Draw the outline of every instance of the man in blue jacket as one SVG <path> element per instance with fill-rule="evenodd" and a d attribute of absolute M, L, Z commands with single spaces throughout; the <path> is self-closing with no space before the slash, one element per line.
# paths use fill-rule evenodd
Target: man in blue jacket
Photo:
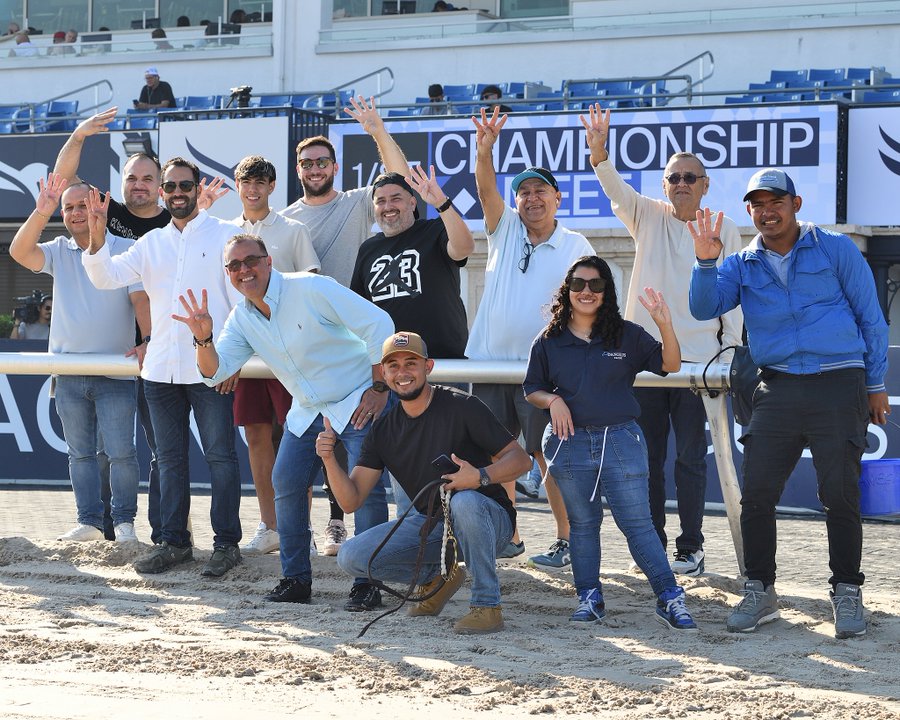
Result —
<path fill-rule="evenodd" d="M 728 618 L 727 630 L 745 633 L 779 617 L 774 587 L 776 538 L 775 506 L 805 446 L 810 448 L 816 469 L 819 496 L 825 508 L 836 638 L 846 638 L 866 633 L 860 587 L 865 579 L 860 569 L 862 540 L 858 482 L 868 423 L 885 424 L 890 410 L 884 379 L 887 367 L 888 329 L 876 296 L 872 272 L 849 237 L 796 221 L 802 203 L 788 174 L 768 167 L 751 177 L 744 200 L 758 234 L 747 248 L 726 258 L 717 270 L 715 261 L 721 251 L 722 213 L 714 219 L 708 210 L 697 213 L 697 228 L 690 224 L 697 260 L 693 269 L 690 290 L 690 310 L 699 321 L 716 317 L 740 304 L 743 310 L 751 356 L 760 367 L 761 382 L 753 397 L 752 418 L 744 437 L 743 490 L 741 522 L 747 580 L 743 598 Z"/>

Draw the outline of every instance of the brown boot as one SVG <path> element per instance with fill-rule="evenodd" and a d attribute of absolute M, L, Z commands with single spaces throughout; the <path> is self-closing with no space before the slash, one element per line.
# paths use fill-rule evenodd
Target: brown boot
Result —
<path fill-rule="evenodd" d="M 440 575 L 428 583 L 418 586 L 415 592 L 415 596 L 423 596 L 433 591 L 442 583 L 444 584 L 434 596 L 411 606 L 408 611 L 408 616 L 436 616 L 441 613 L 446 604 L 463 585 L 466 575 L 463 567 L 457 566 L 449 580 L 445 582 Z"/>
<path fill-rule="evenodd" d="M 484 634 L 496 632 L 503 629 L 504 625 L 500 606 L 494 607 L 471 607 L 469 614 L 460 619 L 454 626 L 455 633 L 463 634 Z"/>

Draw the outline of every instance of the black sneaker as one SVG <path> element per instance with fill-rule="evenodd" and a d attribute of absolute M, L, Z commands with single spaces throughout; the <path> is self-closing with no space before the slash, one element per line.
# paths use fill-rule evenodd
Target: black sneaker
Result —
<path fill-rule="evenodd" d="M 220 577 L 241 562 L 241 557 L 240 550 L 236 544 L 217 547 L 214 547 L 213 552 L 209 560 L 205 565 L 201 572 L 201 576 L 212 577 Z"/>
<path fill-rule="evenodd" d="M 349 599 L 343 608 L 347 611 L 354 612 L 361 612 L 373 610 L 381 606 L 382 602 L 381 593 L 377 587 L 368 583 L 359 583 L 352 587 L 349 595 Z"/>
<path fill-rule="evenodd" d="M 311 592 L 311 583 L 303 581 L 297 578 L 283 578 L 273 590 L 264 596 L 264 600 L 271 602 L 309 603 Z"/>
<path fill-rule="evenodd" d="M 175 565 L 193 560 L 192 550 L 190 546 L 183 548 L 170 545 L 164 540 L 159 545 L 155 545 L 147 554 L 137 559 L 133 565 L 136 571 L 142 573 L 160 573 Z"/>

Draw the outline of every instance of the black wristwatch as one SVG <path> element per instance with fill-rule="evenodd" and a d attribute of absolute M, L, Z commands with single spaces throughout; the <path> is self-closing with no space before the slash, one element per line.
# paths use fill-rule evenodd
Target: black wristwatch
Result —
<path fill-rule="evenodd" d="M 374 391 L 378 393 L 383 393 L 389 390 L 388 385 L 383 381 L 379 380 L 373 382 L 371 388 Z"/>
<path fill-rule="evenodd" d="M 149 343 L 151 339 L 151 335 L 148 335 L 142 338 L 142 343 Z"/>
<path fill-rule="evenodd" d="M 444 212 L 449 209 L 452 205 L 452 201 L 448 196 L 444 203 L 436 207 L 436 211 L 440 214 Z"/>
<path fill-rule="evenodd" d="M 486 487 L 491 484 L 491 479 L 486 470 L 487 469 L 483 467 L 479 469 L 480 483 L 481 487 Z"/>

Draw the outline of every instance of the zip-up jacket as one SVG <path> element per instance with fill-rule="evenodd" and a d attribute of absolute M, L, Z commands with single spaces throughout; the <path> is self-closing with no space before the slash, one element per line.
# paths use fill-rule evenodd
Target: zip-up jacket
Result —
<path fill-rule="evenodd" d="M 865 368 L 867 392 L 885 392 L 884 378 L 887 368 L 888 328 L 877 299 L 872 272 L 850 237 L 802 223 L 799 238 L 792 251 L 787 285 L 783 284 L 764 255 L 761 236 L 757 235 L 745 249 L 726 258 L 717 269 L 715 260 L 697 260 L 692 271 L 690 290 L 690 310 L 697 319 L 704 320 L 719 316 L 740 304 L 743 310 L 751 356 L 758 365 L 793 374 L 811 374 L 853 367 Z"/>

